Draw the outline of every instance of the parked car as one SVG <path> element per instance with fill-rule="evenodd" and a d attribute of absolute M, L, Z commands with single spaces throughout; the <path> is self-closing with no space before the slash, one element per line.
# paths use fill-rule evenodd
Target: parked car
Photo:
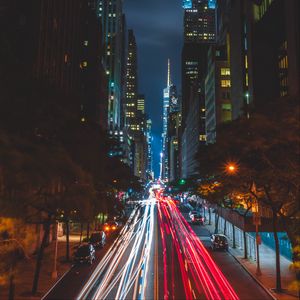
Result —
<path fill-rule="evenodd" d="M 96 257 L 95 256 L 95 250 L 93 246 L 93 245 L 84 243 L 86 244 L 84 244 L 80 245 L 77 249 L 74 255 L 74 260 L 76 264 L 85 263 L 87 263 L 92 264 Z"/>
<path fill-rule="evenodd" d="M 191 221 L 193 224 L 197 224 L 204 225 L 204 220 L 205 220 L 203 216 L 201 214 L 197 213 L 198 214 L 193 214 L 191 217 Z"/>
<path fill-rule="evenodd" d="M 216 250 L 223 250 L 228 251 L 228 241 L 226 236 L 222 234 L 213 234 L 211 237 L 211 247 L 213 251 Z"/>
<path fill-rule="evenodd" d="M 105 245 L 106 241 L 106 235 L 104 231 L 99 231 L 97 232 L 93 232 L 90 237 L 89 243 L 95 247 L 93 248 L 103 247 Z"/>
<path fill-rule="evenodd" d="M 198 211 L 197 210 L 193 210 L 189 212 L 189 216 L 191 219 L 193 215 L 198 214 Z"/>

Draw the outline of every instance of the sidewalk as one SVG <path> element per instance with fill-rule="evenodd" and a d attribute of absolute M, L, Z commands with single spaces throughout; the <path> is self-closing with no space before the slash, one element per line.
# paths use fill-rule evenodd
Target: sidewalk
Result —
<path fill-rule="evenodd" d="M 19 265 L 17 269 L 16 277 L 15 282 L 15 300 L 36 300 L 41 298 L 54 284 L 56 280 L 52 279 L 51 275 L 53 270 L 55 242 L 52 242 L 45 250 L 39 281 L 37 294 L 34 296 L 31 295 L 31 291 L 33 280 L 35 268 L 36 260 L 36 256 L 31 256 L 29 260 L 22 261 Z M 65 262 L 66 247 L 65 236 L 58 238 L 58 251 L 57 268 L 58 276 L 57 280 L 61 279 L 61 276 L 71 268 L 72 262 Z M 70 257 L 72 258 L 74 246 L 79 242 L 79 238 L 71 236 L 70 239 Z M 8 286 L 0 286 L 0 299 L 8 299 Z"/>
<path fill-rule="evenodd" d="M 260 252 L 260 267 L 262 275 L 256 275 L 256 261 L 249 259 L 243 259 L 244 254 L 242 249 L 238 248 L 234 248 L 230 247 L 229 253 L 234 256 L 249 274 L 272 295 L 274 299 L 283 300 L 294 300 L 299 299 L 295 292 L 288 291 L 288 286 L 295 278 L 294 272 L 290 271 L 289 268 L 291 261 L 280 255 L 281 269 L 281 276 L 282 288 L 284 289 L 284 293 L 275 293 L 274 291 L 276 279 L 275 256 L 275 252 L 270 248 L 263 244 L 261 244 L 259 254 Z M 212 225 L 205 225 L 208 230 L 213 233 L 215 229 L 214 222 L 216 214 L 212 213 Z M 229 240 L 230 244 L 233 241 Z"/>

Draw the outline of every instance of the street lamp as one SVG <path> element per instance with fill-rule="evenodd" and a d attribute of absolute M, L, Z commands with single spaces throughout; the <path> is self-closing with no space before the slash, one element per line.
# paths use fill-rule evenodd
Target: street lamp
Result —
<path fill-rule="evenodd" d="M 255 199 L 254 205 L 252 206 L 253 222 L 254 226 L 255 224 L 256 234 L 256 246 L 257 262 L 257 266 L 256 273 L 258 276 L 262 274 L 261 271 L 260 266 L 259 247 L 260 243 L 261 245 L 261 236 L 259 235 L 258 226 L 261 225 L 261 219 L 259 209 L 258 201 Z M 254 193 L 256 193 L 256 187 L 254 182 L 253 182 L 251 187 L 251 191 Z"/>
<path fill-rule="evenodd" d="M 225 167 L 225 169 L 226 173 L 234 175 L 232 174 L 236 174 L 237 170 L 238 172 L 238 167 L 236 163 L 232 162 L 228 162 Z"/>
<path fill-rule="evenodd" d="M 252 209 L 253 217 L 253 224 L 255 225 L 256 233 L 256 248 L 257 264 L 256 275 L 261 275 L 260 263 L 259 252 L 259 246 L 261 243 L 261 236 L 259 235 L 258 226 L 261 225 L 261 219 L 259 213 L 259 209 L 257 201 L 255 201 L 255 204 Z M 225 167 L 226 173 L 229 174 L 233 175 L 237 173 L 238 172 L 238 168 L 237 164 L 232 162 L 228 162 Z M 254 181 L 251 187 L 251 191 L 256 192 L 256 187 L 254 183 Z"/>

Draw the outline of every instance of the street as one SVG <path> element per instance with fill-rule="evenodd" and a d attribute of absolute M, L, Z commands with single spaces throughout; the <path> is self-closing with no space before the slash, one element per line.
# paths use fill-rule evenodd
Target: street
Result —
<path fill-rule="evenodd" d="M 48 300 L 53 299 L 208 299 L 212 300 L 221 299 L 271 299 L 269 295 L 260 287 L 228 252 L 213 252 L 208 249 L 210 232 L 203 225 L 190 225 L 186 219 L 187 213 L 179 209 L 172 200 L 158 200 L 154 198 L 143 201 L 134 208 L 128 221 L 121 231 L 119 236 L 110 247 L 99 251 L 97 262 L 91 266 L 75 266 L 53 289 L 44 299 Z"/>

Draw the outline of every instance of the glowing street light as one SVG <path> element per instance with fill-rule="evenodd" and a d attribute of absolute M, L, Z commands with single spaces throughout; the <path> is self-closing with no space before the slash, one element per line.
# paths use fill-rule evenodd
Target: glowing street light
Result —
<path fill-rule="evenodd" d="M 231 162 L 227 163 L 225 168 L 227 173 L 231 174 L 235 174 L 237 172 L 238 168 L 236 164 Z"/>
<path fill-rule="evenodd" d="M 259 234 L 258 226 L 261 225 L 261 222 L 259 209 L 257 201 L 256 201 L 253 206 L 252 208 L 253 218 L 253 222 L 255 226 L 256 232 L 256 258 L 257 264 L 256 273 L 257 275 L 261 275 L 260 263 L 259 246 L 261 243 L 261 237 Z M 229 174 L 234 174 L 238 171 L 238 167 L 236 163 L 230 162 L 229 161 L 226 165 L 226 172 Z M 251 188 L 251 190 L 256 191 L 256 187 L 254 181 Z"/>

